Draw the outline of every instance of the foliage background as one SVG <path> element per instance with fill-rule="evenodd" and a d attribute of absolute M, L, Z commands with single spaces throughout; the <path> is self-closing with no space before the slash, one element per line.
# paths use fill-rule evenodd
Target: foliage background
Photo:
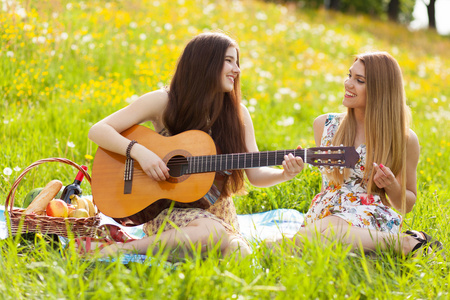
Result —
<path fill-rule="evenodd" d="M 158 1 L 78 1 L 51 0 L 47 1 L 2 1 L 0 20 L 0 116 L 0 145 L 0 199 L 2 204 L 16 177 L 32 162 L 49 157 L 65 157 L 91 168 L 96 146 L 86 138 L 88 130 L 95 122 L 126 105 L 140 95 L 168 84 L 178 56 L 189 39 L 202 31 L 221 30 L 236 38 L 241 49 L 242 85 L 244 100 L 252 115 L 260 151 L 313 146 L 312 121 L 322 113 L 342 111 L 343 82 L 355 54 L 368 50 L 386 50 L 395 56 L 403 69 L 406 92 L 413 116 L 412 126 L 422 144 L 418 172 L 418 200 L 413 211 L 405 217 L 405 227 L 424 230 L 448 244 L 449 175 L 448 166 L 450 150 L 449 129 L 450 73 L 449 40 L 430 32 L 411 32 L 399 25 L 361 15 L 348 15 L 327 11 L 254 1 L 198 0 Z M 303 297 L 336 298 L 394 297 L 433 298 L 448 297 L 448 268 L 446 262 L 430 263 L 428 259 L 416 261 L 400 260 L 391 255 L 375 261 L 351 253 L 340 245 L 325 247 L 312 242 L 300 259 L 287 250 L 277 256 L 267 256 L 260 246 L 249 259 L 236 264 L 233 260 L 193 259 L 175 267 L 160 263 L 155 266 L 90 263 L 79 259 L 65 260 L 41 243 L 35 245 L 36 252 L 27 252 L 24 244 L 9 240 L 2 244 L 1 266 L 10 282 L 2 279 L 1 290 L 12 298 L 29 293 L 33 295 L 102 298 L 112 294 L 132 298 L 167 295 L 174 298 L 268 298 Z M 266 189 L 248 187 L 248 194 L 235 197 L 238 213 L 253 213 L 278 208 L 293 208 L 305 212 L 312 197 L 321 187 L 317 168 L 308 168 L 299 176 L 290 182 Z M 30 172 L 21 183 L 15 201 L 18 206 L 29 189 L 44 185 L 53 178 L 70 184 L 77 172 L 69 166 L 48 163 Z M 198 279 L 206 289 L 199 288 L 192 278 Z M 87 194 L 90 186 L 85 181 L 82 186 Z M 69 283 L 59 287 L 62 278 Z"/>

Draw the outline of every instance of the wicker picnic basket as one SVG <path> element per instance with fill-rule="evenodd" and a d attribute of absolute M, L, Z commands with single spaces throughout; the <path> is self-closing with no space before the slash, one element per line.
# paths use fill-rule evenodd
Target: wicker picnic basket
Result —
<path fill-rule="evenodd" d="M 55 234 L 61 236 L 68 237 L 68 232 L 72 232 L 73 236 L 96 236 L 98 227 L 100 222 L 100 217 L 98 211 L 93 217 L 79 218 L 70 217 L 66 218 L 60 217 L 53 217 L 45 215 L 27 214 L 24 213 L 25 209 L 18 208 L 14 208 L 14 198 L 17 187 L 23 178 L 30 170 L 43 163 L 52 162 L 64 163 L 74 167 L 83 172 L 87 181 L 91 184 L 91 177 L 81 166 L 65 158 L 47 158 L 36 161 L 26 168 L 18 177 L 13 184 L 5 202 L 5 216 L 10 219 L 10 234 L 15 235 L 19 233 L 33 232 L 37 232 L 45 234 Z"/>

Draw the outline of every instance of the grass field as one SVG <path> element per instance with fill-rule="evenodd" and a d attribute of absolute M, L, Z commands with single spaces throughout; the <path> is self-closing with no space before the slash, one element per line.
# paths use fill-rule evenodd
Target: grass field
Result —
<path fill-rule="evenodd" d="M 346 15 L 322 11 L 305 11 L 290 5 L 285 6 L 250 0 L 242 1 L 181 0 L 175 1 L 48 1 L 2 1 L 0 19 L 0 116 L 0 204 L 3 204 L 15 178 L 30 164 L 42 158 L 64 157 L 91 168 L 96 146 L 86 138 L 88 130 L 95 122 L 126 105 L 140 95 L 168 84 L 177 59 L 188 40 L 202 31 L 221 30 L 236 38 L 241 48 L 242 87 L 244 100 L 252 115 L 260 151 L 313 146 L 312 122 L 318 114 L 342 111 L 343 82 L 355 54 L 368 50 L 385 50 L 396 57 L 403 70 L 407 99 L 413 115 L 412 127 L 419 137 L 421 150 L 418 172 L 418 199 L 413 211 L 406 216 L 404 227 L 425 231 L 449 245 L 448 215 L 450 202 L 450 132 L 448 128 L 450 117 L 450 39 L 431 32 L 411 32 L 402 26 L 362 16 Z M 264 246 L 255 246 L 255 254 L 240 261 L 218 257 L 215 252 L 205 259 L 197 257 L 176 264 L 167 262 L 164 254 L 157 255 L 151 263 L 139 264 L 104 263 L 80 259 L 74 255 L 64 258 L 41 238 L 32 244 L 16 238 L 1 241 L 0 267 L 1 271 L 0 292 L 4 299 L 157 299 L 165 297 L 183 299 L 342 299 L 449 299 L 449 264 L 440 258 L 407 260 L 388 253 L 375 258 L 353 253 L 339 243 L 323 247 L 314 240 L 307 244 L 301 257 L 294 255 L 285 247 L 275 255 L 267 255 Z M 235 197 L 238 213 L 252 213 L 278 208 L 293 208 L 305 212 L 312 197 L 320 188 L 320 176 L 317 168 L 307 168 L 295 180 L 267 189 L 248 187 L 248 194 Z M 25 194 L 33 188 L 43 186 L 53 178 L 69 184 L 77 173 L 71 166 L 47 163 L 30 172 L 20 184 L 14 203 L 19 207 Z M 90 186 L 84 181 L 82 189 L 89 194 Z"/>

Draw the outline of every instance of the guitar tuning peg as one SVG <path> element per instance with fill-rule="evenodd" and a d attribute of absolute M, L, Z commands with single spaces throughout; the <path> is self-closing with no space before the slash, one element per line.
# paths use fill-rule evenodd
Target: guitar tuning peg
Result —
<path fill-rule="evenodd" d="M 340 147 L 343 147 L 345 145 L 341 144 L 340 143 Z"/>
<path fill-rule="evenodd" d="M 329 166 L 330 172 L 334 171 L 334 166 L 330 166 L 330 168 Z"/>
<path fill-rule="evenodd" d="M 325 167 L 324 166 L 320 166 L 319 169 L 322 173 L 325 171 Z"/>
<path fill-rule="evenodd" d="M 344 167 L 339 167 L 339 173 L 342 174 L 343 174 L 344 170 Z"/>

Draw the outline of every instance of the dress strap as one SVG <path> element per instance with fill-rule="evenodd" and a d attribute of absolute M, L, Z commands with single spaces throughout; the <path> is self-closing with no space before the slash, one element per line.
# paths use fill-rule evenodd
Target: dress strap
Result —
<path fill-rule="evenodd" d="M 341 116 L 340 114 L 330 113 L 332 114 L 328 114 L 325 124 L 322 136 L 321 145 L 322 146 L 329 146 L 331 145 L 331 141 L 339 126 L 341 120 Z"/>

